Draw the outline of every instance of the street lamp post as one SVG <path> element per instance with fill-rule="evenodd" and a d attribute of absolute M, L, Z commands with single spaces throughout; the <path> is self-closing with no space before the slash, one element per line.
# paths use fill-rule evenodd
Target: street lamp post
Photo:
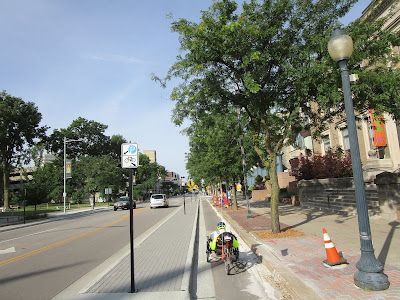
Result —
<path fill-rule="evenodd" d="M 354 110 L 351 92 L 349 72 L 347 65 L 349 59 L 353 51 L 353 42 L 351 38 L 344 30 L 341 29 L 337 23 L 328 44 L 328 50 L 330 55 L 338 64 L 341 71 L 344 100 L 350 144 L 350 149 L 355 190 L 355 194 L 358 218 L 361 249 L 361 256 L 356 266 L 359 271 L 354 276 L 354 282 L 356 286 L 369 290 L 379 291 L 387 289 L 390 284 L 387 277 L 383 272 L 383 265 L 376 258 L 374 253 L 365 192 L 365 185 L 363 175 L 356 127 Z"/>
<path fill-rule="evenodd" d="M 247 173 L 245 155 L 245 151 L 243 141 L 243 133 L 241 119 L 241 112 L 240 108 L 237 108 L 238 120 L 240 135 L 240 142 L 241 154 L 242 162 L 243 176 L 243 180 L 245 195 L 247 210 L 247 218 L 254 218 L 251 214 L 250 201 L 248 195 L 247 186 L 248 188 L 247 181 Z"/>
<path fill-rule="evenodd" d="M 84 140 L 82 139 L 76 139 L 78 140 L 72 139 L 66 139 L 66 137 L 64 137 L 64 144 L 63 161 L 64 173 L 63 192 L 63 210 L 65 214 L 66 212 L 66 174 L 66 144 L 69 142 L 79 142 Z"/>

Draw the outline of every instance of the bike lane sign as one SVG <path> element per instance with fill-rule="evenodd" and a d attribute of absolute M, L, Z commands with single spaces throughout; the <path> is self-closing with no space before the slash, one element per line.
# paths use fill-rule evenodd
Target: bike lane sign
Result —
<path fill-rule="evenodd" d="M 121 146 L 121 164 L 122 168 L 137 168 L 139 164 L 139 160 L 138 147 L 137 143 L 123 143 Z"/>

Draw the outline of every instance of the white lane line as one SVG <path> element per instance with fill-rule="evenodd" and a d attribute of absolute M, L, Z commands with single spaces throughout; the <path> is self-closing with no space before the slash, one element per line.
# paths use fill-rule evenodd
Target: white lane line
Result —
<path fill-rule="evenodd" d="M 16 252 L 15 248 L 13 247 L 3 250 L 0 250 L 0 255 L 3 254 L 12 253 Z"/>
<path fill-rule="evenodd" d="M 19 239 L 26 237 L 37 235 L 39 234 L 48 232 L 57 230 L 59 228 L 54 228 L 47 230 L 38 232 L 23 236 L 17 237 L 10 239 L 2 241 L 0 241 L 0 243 L 2 243 L 11 241 Z"/>

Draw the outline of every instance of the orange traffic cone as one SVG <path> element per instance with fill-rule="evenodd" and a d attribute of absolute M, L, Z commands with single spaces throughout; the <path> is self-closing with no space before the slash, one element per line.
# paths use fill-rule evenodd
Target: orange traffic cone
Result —
<path fill-rule="evenodd" d="M 323 233 L 325 245 L 325 247 L 327 255 L 327 260 L 324 260 L 324 264 L 329 267 L 330 267 L 343 264 L 347 264 L 347 260 L 340 256 L 337 251 L 327 232 L 325 228 L 323 228 Z"/>
<path fill-rule="evenodd" d="M 221 207 L 221 197 L 219 197 L 219 207 Z"/>
<path fill-rule="evenodd" d="M 217 206 L 216 199 L 217 201 L 217 197 L 214 195 L 213 199 L 214 197 L 214 206 Z"/>

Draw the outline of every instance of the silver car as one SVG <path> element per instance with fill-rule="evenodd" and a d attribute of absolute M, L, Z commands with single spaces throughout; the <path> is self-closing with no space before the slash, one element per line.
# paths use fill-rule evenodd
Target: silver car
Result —
<path fill-rule="evenodd" d="M 118 210 L 119 208 L 123 210 L 124 209 L 128 209 L 130 208 L 129 201 L 130 203 L 129 197 L 120 197 L 117 202 L 114 203 L 114 211 Z M 136 201 L 134 200 L 132 201 L 133 207 L 134 210 L 136 207 Z"/>
<path fill-rule="evenodd" d="M 150 198 L 150 208 L 161 207 L 167 207 L 169 206 L 169 202 L 166 195 L 164 194 L 153 194 Z"/>

